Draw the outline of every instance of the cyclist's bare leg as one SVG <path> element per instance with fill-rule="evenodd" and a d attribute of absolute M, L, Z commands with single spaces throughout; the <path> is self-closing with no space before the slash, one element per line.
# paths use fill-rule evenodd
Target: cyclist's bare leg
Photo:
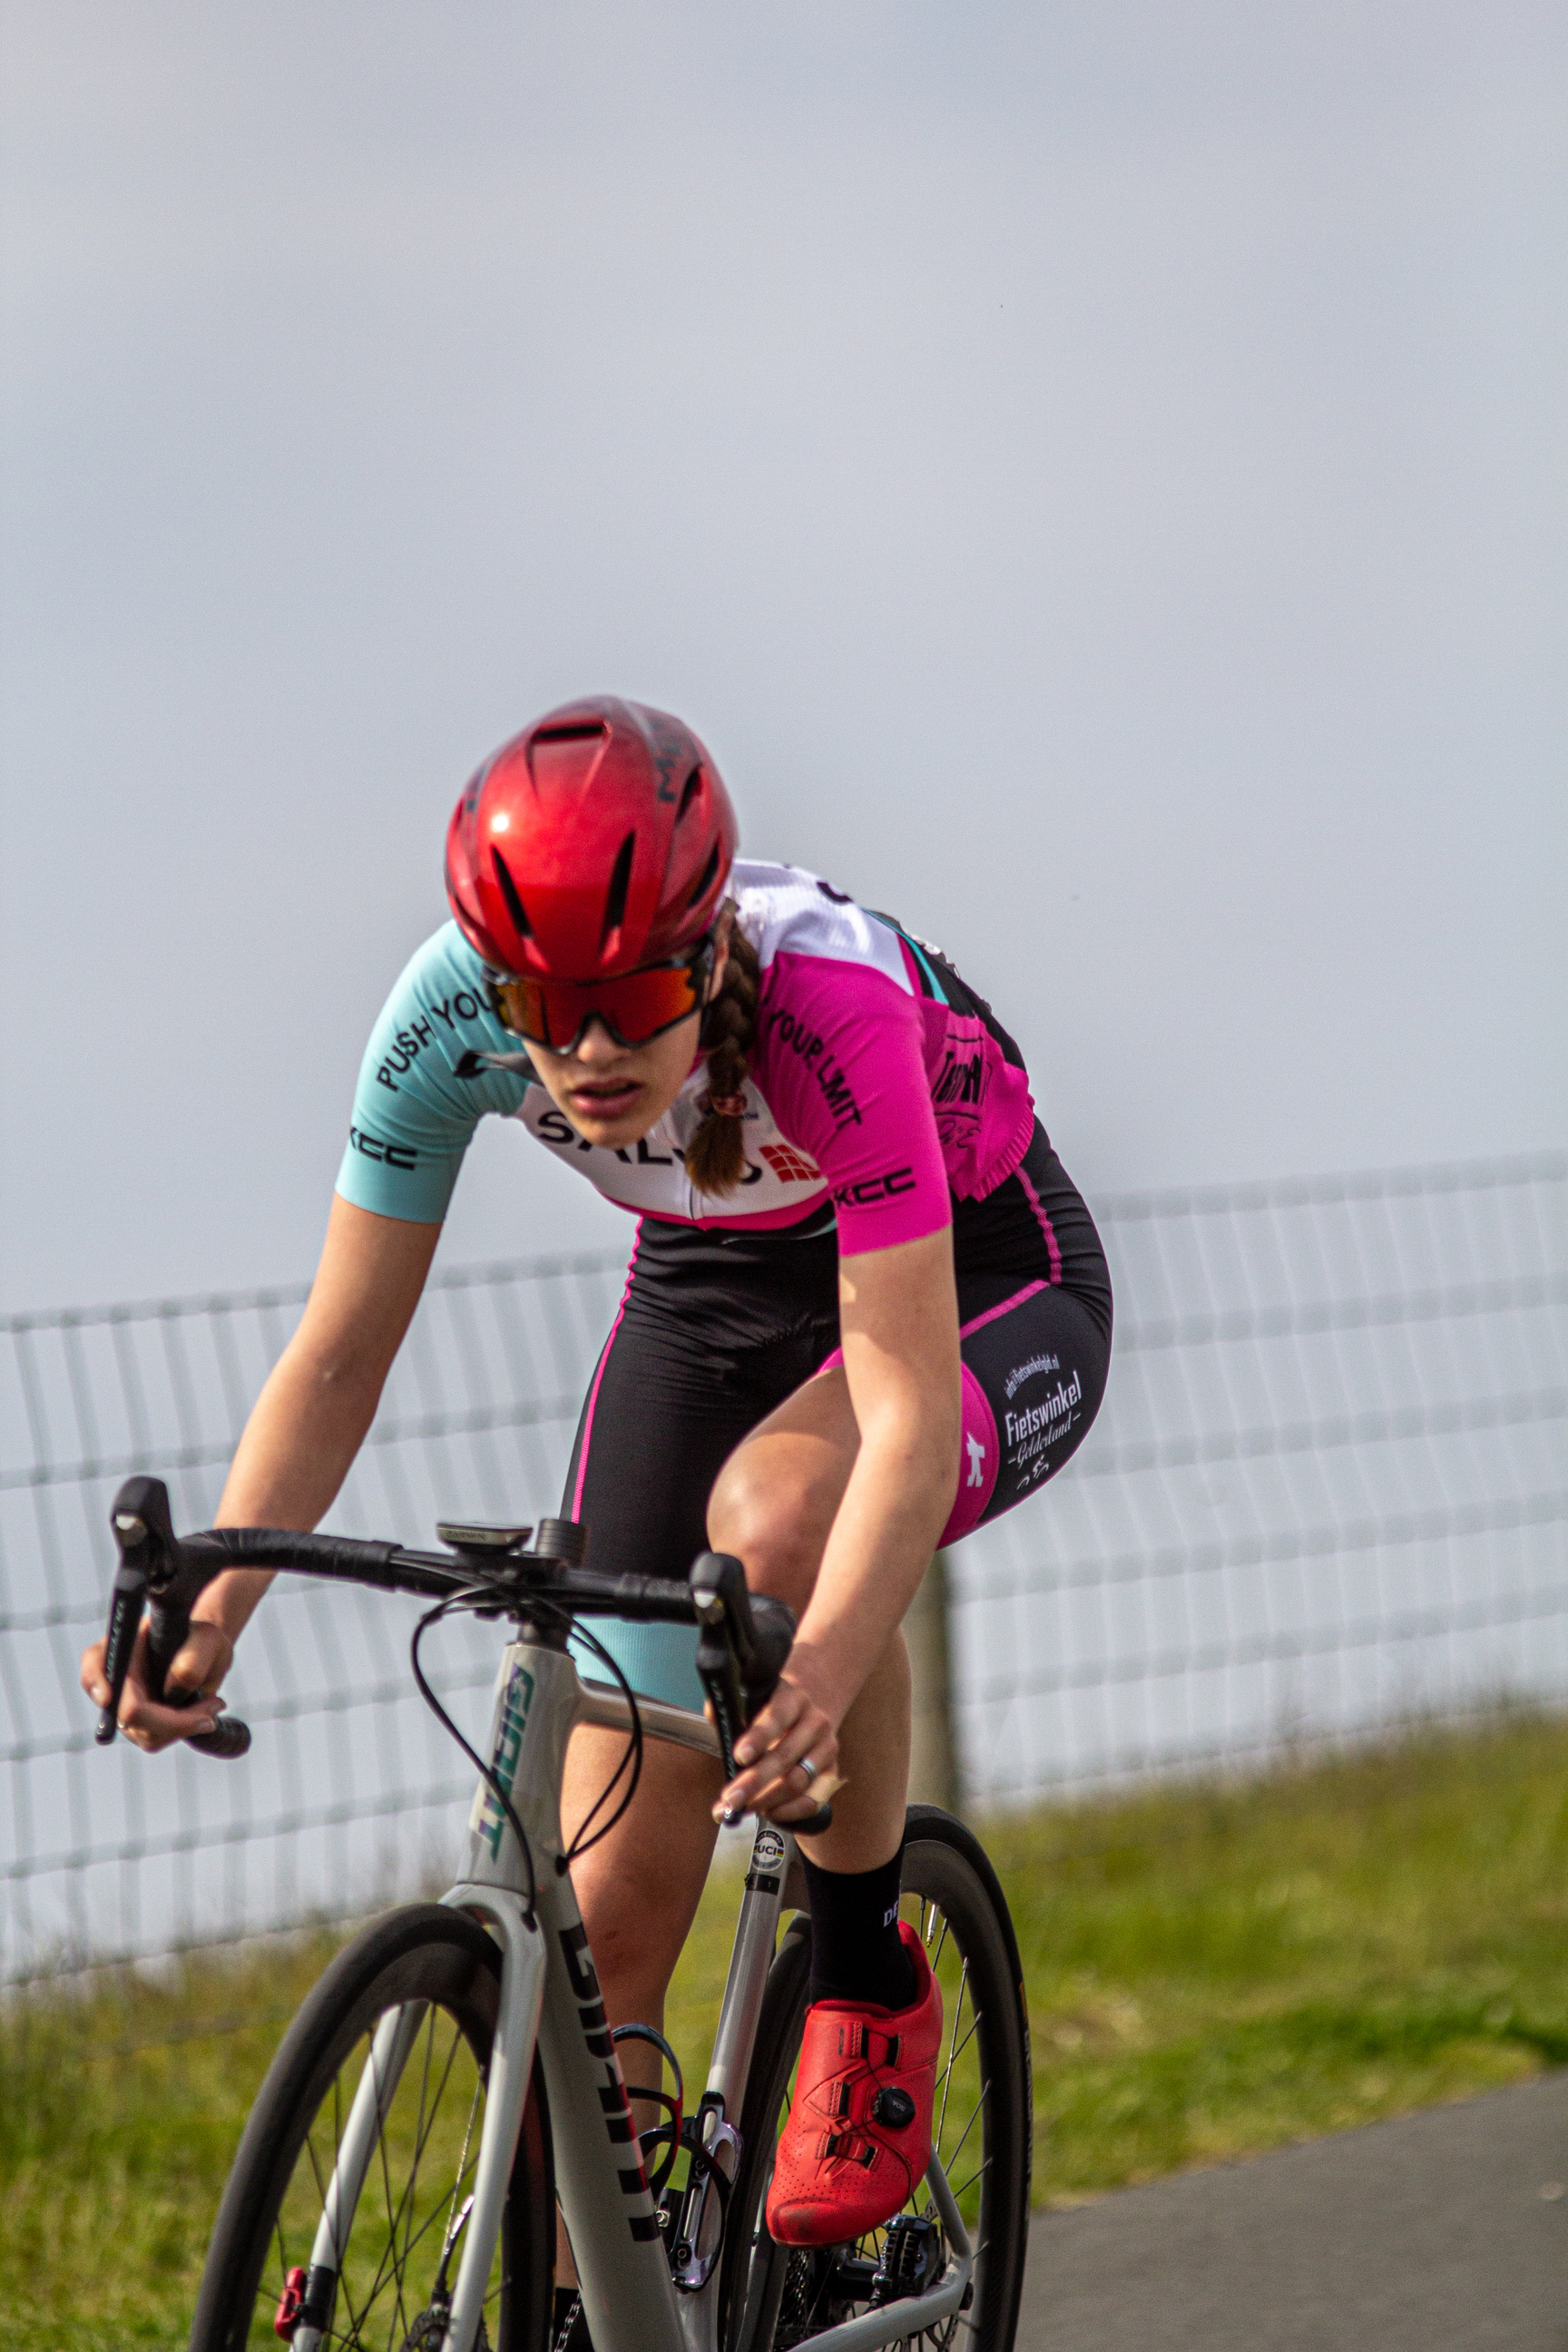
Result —
<path fill-rule="evenodd" d="M 859 1435 L 843 1369 L 837 1366 L 806 1382 L 761 1423 L 731 1454 L 715 1483 L 707 1513 L 710 1544 L 742 1559 L 751 1586 L 784 1601 L 800 1615 L 805 1607 L 858 1453 Z M 876 1867 L 895 1853 L 904 1828 L 910 1735 L 910 1677 L 902 1634 L 895 1633 L 840 1727 L 838 1769 L 846 1784 L 833 1801 L 834 1826 L 810 1843 L 811 1858 L 831 1871 L 858 1872 Z"/>
<path fill-rule="evenodd" d="M 716 1834 L 710 1812 L 722 1780 L 716 1761 L 650 1739 L 637 1799 L 613 1832 L 573 1865 L 573 1879 L 611 2023 L 642 2021 L 662 2028 L 666 1992 L 701 1895 Z M 859 1436 L 841 1368 L 810 1381 L 758 1426 L 728 1460 L 715 1484 L 708 1516 L 710 1542 L 742 1559 L 751 1585 L 804 1610 L 858 1450 Z M 910 1748 L 910 1681 L 903 1636 L 895 1634 L 839 1728 L 839 1768 L 846 1784 L 834 1801 L 835 1826 L 811 1843 L 812 1858 L 829 1869 L 857 1871 L 876 1867 L 896 1851 L 903 1828 Z M 561 1809 L 567 1842 L 621 1759 L 624 1735 L 580 1725 L 568 1750 Z M 658 2055 L 646 2045 L 626 2043 L 620 2053 L 628 2085 L 658 2079 Z M 575 2277 L 563 2239 L 558 2255 L 558 2280 Z"/>
<path fill-rule="evenodd" d="M 702 1893 L 717 1833 L 710 1815 L 723 1777 L 716 1760 L 651 1738 L 645 1745 L 642 1774 L 636 1801 L 613 1832 L 573 1864 L 572 1877 L 611 2025 L 641 2021 L 663 2030 L 665 1994 Z M 562 1824 L 568 1844 L 626 1751 L 625 1734 L 580 1724 L 569 1745 L 563 1784 Z M 660 2081 L 659 2053 L 646 2043 L 632 2042 L 620 2045 L 621 2065 L 629 2087 Z M 557 2282 L 566 2285 L 576 2276 L 563 2231 L 558 2234 Z M 634 2124 L 642 2131 L 661 2119 L 658 2110 L 634 2103 Z"/>
<path fill-rule="evenodd" d="M 717 1833 L 710 1812 L 723 1779 L 716 1759 L 655 1739 L 646 1741 L 637 1797 L 615 1830 L 573 1863 L 572 1876 L 612 2024 L 637 2021 L 661 2026 L 664 1994 L 701 1895 Z M 573 1734 L 565 1764 L 562 1805 L 563 1830 L 568 1843 L 619 1763 L 626 1744 L 623 1733 L 581 1724 Z"/>

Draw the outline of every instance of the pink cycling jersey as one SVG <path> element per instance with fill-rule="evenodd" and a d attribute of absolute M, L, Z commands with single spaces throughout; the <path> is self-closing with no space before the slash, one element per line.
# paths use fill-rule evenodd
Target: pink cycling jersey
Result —
<path fill-rule="evenodd" d="M 411 961 L 377 1024 L 364 1059 L 339 1192 L 384 1214 L 439 1218 L 474 1124 L 488 1110 L 511 1116 L 612 1200 L 642 1215 L 707 1228 L 759 1231 L 795 1225 L 831 1200 L 845 1254 L 894 1245 L 941 1229 L 951 1221 L 951 1198 L 984 1200 L 1019 1165 L 1035 1129 L 1028 1077 L 1000 1031 L 952 992 L 951 971 L 917 941 L 800 867 L 738 861 L 731 882 L 740 923 L 759 954 L 761 982 L 744 1118 L 745 1181 L 722 1199 L 699 1193 L 686 1176 L 683 1153 L 700 1122 L 708 1074 L 700 1058 L 668 1111 L 636 1146 L 615 1150 L 588 1143 L 528 1075 L 488 1067 L 479 1078 L 456 1076 L 465 1051 L 492 1053 L 516 1047 L 497 1020 L 479 959 L 450 924 Z"/>

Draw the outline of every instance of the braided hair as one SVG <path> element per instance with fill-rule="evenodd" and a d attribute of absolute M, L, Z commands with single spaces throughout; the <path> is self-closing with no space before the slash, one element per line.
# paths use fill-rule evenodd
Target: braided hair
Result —
<path fill-rule="evenodd" d="M 735 918 L 734 901 L 725 902 L 730 919 L 726 966 L 721 985 L 705 1008 L 700 1037 L 707 1057 L 708 1087 L 700 1099 L 702 1119 L 685 1151 L 686 1173 L 697 1191 L 718 1197 L 734 1192 L 743 1181 L 746 1168 L 743 1142 L 744 1087 L 748 1073 L 748 1058 L 755 1038 L 760 970 L 756 950 Z"/>

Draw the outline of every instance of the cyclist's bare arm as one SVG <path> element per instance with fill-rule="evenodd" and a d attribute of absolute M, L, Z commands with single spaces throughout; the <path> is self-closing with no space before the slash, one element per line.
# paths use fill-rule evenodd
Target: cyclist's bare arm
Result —
<path fill-rule="evenodd" d="M 737 1759 L 750 1765 L 722 1794 L 721 1807 L 751 1806 L 803 1756 L 809 1755 L 823 1773 L 836 1768 L 838 1728 L 900 1624 L 923 1574 L 957 1490 L 960 1448 L 960 1353 L 951 1228 L 920 1239 L 843 1259 L 839 1275 L 843 1371 L 858 1443 L 810 1596 L 781 1594 L 801 1612 L 799 1627 L 783 1682 L 737 1748 Z M 787 1444 L 795 1408 L 803 1428 L 835 1411 L 828 1373 L 784 1405 L 757 1434 L 765 1446 L 773 1431 Z M 802 1807 L 780 1803 L 781 1819 Z"/>
<path fill-rule="evenodd" d="M 439 1234 L 440 1225 L 385 1217 L 333 1197 L 322 1254 L 301 1322 L 260 1393 L 239 1442 L 215 1521 L 217 1526 L 264 1526 L 306 1530 L 314 1527 L 334 1500 L 373 1419 L 384 1381 L 420 1297 Z M 127 1682 L 119 1718 L 128 1736 L 149 1750 L 210 1727 L 216 1710 L 211 1702 L 232 1660 L 234 1643 L 272 1579 L 266 1570 L 233 1570 L 216 1579 L 195 1603 L 190 1638 L 171 1666 L 168 1681 L 204 1696 L 188 1712 L 156 1705 L 148 1697 L 140 1671 L 141 1643 Z M 82 1685 L 99 1706 L 108 1699 L 101 1641 L 83 1654 Z"/>

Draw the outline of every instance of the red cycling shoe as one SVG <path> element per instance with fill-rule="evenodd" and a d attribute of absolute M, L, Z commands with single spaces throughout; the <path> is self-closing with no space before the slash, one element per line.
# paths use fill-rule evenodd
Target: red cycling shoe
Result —
<path fill-rule="evenodd" d="M 921 1938 L 910 1924 L 900 1922 L 900 1935 L 918 1975 L 912 2003 L 895 2012 L 879 2005 L 822 2000 L 807 2011 L 795 2096 L 779 2148 L 766 2207 L 766 2225 L 775 2243 L 816 2247 L 854 2239 L 887 2221 L 901 2209 L 922 2178 L 931 2157 L 935 2072 L 942 2023 L 942 1998 Z"/>

